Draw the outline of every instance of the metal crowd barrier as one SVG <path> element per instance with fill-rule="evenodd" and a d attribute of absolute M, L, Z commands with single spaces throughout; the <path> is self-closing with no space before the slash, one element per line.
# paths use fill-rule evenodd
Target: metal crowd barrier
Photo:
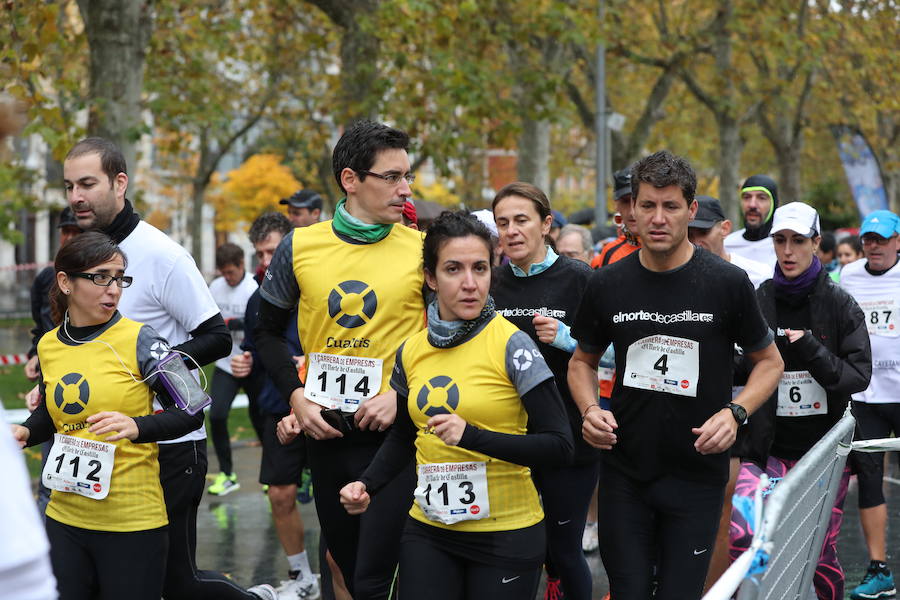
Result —
<path fill-rule="evenodd" d="M 831 518 L 831 513 L 851 445 L 855 421 L 848 408 L 841 420 L 799 461 L 775 487 L 760 509 L 761 489 L 768 485 L 768 478 L 761 480 L 756 502 L 757 508 L 756 530 L 750 549 L 735 561 L 713 588 L 704 596 L 704 600 L 728 600 L 737 592 L 737 600 L 804 600 L 814 596 L 812 581 Z"/>

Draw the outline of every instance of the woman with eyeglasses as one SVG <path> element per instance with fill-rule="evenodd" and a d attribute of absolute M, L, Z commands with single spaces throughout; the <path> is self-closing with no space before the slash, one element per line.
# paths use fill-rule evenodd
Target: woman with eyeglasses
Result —
<path fill-rule="evenodd" d="M 797 463 L 842 417 L 854 393 L 863 391 L 869 386 L 872 370 L 872 355 L 864 314 L 855 300 L 832 280 L 815 254 L 821 239 L 819 217 L 814 208 L 801 202 L 793 202 L 775 209 L 771 236 L 777 260 L 773 278 L 762 283 L 757 291 L 760 308 L 775 336 L 775 340 L 785 364 L 783 375 L 776 391 L 766 404 L 750 417 L 747 434 L 749 443 L 743 456 L 735 490 L 735 497 L 752 498 L 763 472 L 774 482 L 781 480 Z M 816 594 L 820 600 L 841 600 L 844 596 L 844 575 L 838 560 L 836 548 L 850 473 L 849 466 L 844 471 L 831 513 L 829 527 L 814 576 Z M 735 503 L 730 531 L 732 560 L 749 547 L 753 533 L 741 509 L 742 503 Z"/>
<path fill-rule="evenodd" d="M 53 448 L 41 477 L 53 491 L 46 512 L 46 528 L 51 547 L 51 560 L 62 600 L 133 598 L 156 600 L 161 598 L 168 544 L 167 515 L 160 484 L 156 444 L 150 442 L 177 437 L 201 425 L 202 410 L 195 416 L 173 405 L 158 376 L 162 368 L 186 387 L 197 386 L 182 365 L 160 367 L 160 359 L 169 354 L 168 344 L 151 327 L 123 318 L 116 310 L 123 290 L 131 284 L 132 278 L 124 275 L 127 258 L 112 239 L 97 231 L 82 234 L 60 249 L 53 264 L 57 276 L 50 296 L 54 315 L 60 326 L 44 335 L 38 345 L 42 376 L 42 403 L 22 426 L 13 426 L 13 433 L 21 445 L 34 446 L 54 436 Z M 164 412 L 154 415 L 152 404 L 155 391 L 168 406 Z"/>
<path fill-rule="evenodd" d="M 428 306 L 428 329 L 409 337 L 399 349 L 390 383 L 397 393 L 397 417 L 389 436 L 359 480 L 347 484 L 339 494 L 349 514 L 362 514 L 385 483 L 415 459 L 418 479 L 402 538 L 398 585 L 400 600 L 422 598 L 424 589 L 431 600 L 495 599 L 512 600 L 535 597 L 545 550 L 544 514 L 530 473 L 533 467 L 553 468 L 571 459 L 572 438 L 552 373 L 530 338 L 496 312 L 490 295 L 492 240 L 485 226 L 469 214 L 444 212 L 430 227 L 424 243 L 425 281 L 438 297 Z"/>

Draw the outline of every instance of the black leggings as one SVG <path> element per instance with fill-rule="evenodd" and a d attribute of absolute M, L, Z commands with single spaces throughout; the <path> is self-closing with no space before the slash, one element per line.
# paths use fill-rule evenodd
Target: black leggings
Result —
<path fill-rule="evenodd" d="M 248 408 L 249 416 L 258 438 L 262 440 L 263 417 L 254 401 L 255 396 L 245 383 L 249 378 L 239 379 L 217 367 L 213 373 L 210 391 L 212 402 L 209 412 L 210 430 L 211 437 L 221 472 L 233 474 L 233 466 L 228 425 L 228 418 L 233 401 L 239 389 L 243 386 L 250 399 Z"/>
<path fill-rule="evenodd" d="M 658 584 L 656 600 L 695 600 L 701 596 L 717 532 L 723 499 L 724 486 L 685 481 L 668 476 L 649 482 L 633 480 L 606 464 L 603 470 L 598 494 L 600 554 L 609 578 L 611 596 L 617 600 L 645 600 L 650 597 L 653 566 L 657 564 Z"/>
<path fill-rule="evenodd" d="M 345 484 L 359 479 L 379 448 L 378 444 L 357 443 L 346 438 L 321 441 L 307 439 L 307 453 L 315 492 L 314 497 L 320 525 L 334 559 L 340 568 L 349 591 L 355 600 L 387 599 L 399 559 L 400 537 L 407 514 L 412 503 L 415 484 L 415 471 L 413 463 L 375 495 L 366 512 L 359 516 L 349 515 L 340 503 L 339 492 Z"/>
<path fill-rule="evenodd" d="M 857 421 L 856 439 L 864 440 L 886 438 L 892 435 L 900 435 L 900 403 L 884 403 L 874 404 L 852 401 L 852 412 Z M 850 458 L 857 475 L 859 488 L 858 507 L 864 509 L 871 508 L 885 504 L 883 489 L 884 463 L 884 453 L 869 453 L 853 452 Z"/>
<path fill-rule="evenodd" d="M 169 519 L 169 549 L 162 595 L 165 600 L 258 600 L 257 596 L 246 591 L 219 572 L 197 570 L 195 561 L 196 547 L 196 515 L 205 485 L 207 467 L 206 440 L 168 444 L 159 444 L 160 475 Z"/>
<path fill-rule="evenodd" d="M 518 600 L 535 598 L 542 569 L 538 566 L 525 569 L 519 569 L 489 564 L 450 552 L 441 541 L 439 530 L 432 539 L 421 535 L 410 536 L 404 535 L 401 550 L 397 600 L 418 600 L 424 598 L 431 600 Z"/>
<path fill-rule="evenodd" d="M 591 497 L 596 488 L 599 474 L 599 461 L 581 465 L 574 465 L 557 469 L 549 469 L 533 472 L 533 478 L 540 494 L 545 515 L 547 537 L 548 565 L 552 563 L 552 569 L 548 567 L 548 574 L 560 578 L 566 600 L 591 600 L 592 576 L 582 549 L 582 538 Z"/>
<path fill-rule="evenodd" d="M 166 527 L 136 532 L 110 532 L 90 530 L 66 525 L 46 516 L 46 529 L 50 544 L 50 557 L 61 600 L 115 600 L 124 596 L 138 600 L 160 600 L 165 567 L 168 536 Z"/>

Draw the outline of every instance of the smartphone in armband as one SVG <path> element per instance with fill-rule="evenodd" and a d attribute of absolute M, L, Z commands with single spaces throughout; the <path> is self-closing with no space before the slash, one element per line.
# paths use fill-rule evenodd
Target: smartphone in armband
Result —
<path fill-rule="evenodd" d="M 201 387 L 192 375 L 179 354 L 172 352 L 160 360 L 157 367 L 158 371 L 157 375 L 168 393 L 172 398 L 177 406 L 189 414 L 194 415 L 201 411 L 212 402 L 211 398 Z"/>

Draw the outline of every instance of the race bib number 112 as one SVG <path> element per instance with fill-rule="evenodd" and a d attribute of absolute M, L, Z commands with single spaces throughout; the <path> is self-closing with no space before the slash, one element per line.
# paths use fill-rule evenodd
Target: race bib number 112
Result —
<path fill-rule="evenodd" d="M 683 338 L 661 335 L 654 335 L 637 340 L 628 347 L 626 358 L 625 371 L 622 381 L 624 386 L 692 397 L 696 397 L 699 374 L 699 342 Z"/>
<path fill-rule="evenodd" d="M 54 437 L 54 443 L 43 470 L 42 479 L 47 488 L 63 492 L 73 493 L 97 500 L 103 500 L 109 493 L 116 446 L 110 443 L 87 439 L 56 433 Z"/>

